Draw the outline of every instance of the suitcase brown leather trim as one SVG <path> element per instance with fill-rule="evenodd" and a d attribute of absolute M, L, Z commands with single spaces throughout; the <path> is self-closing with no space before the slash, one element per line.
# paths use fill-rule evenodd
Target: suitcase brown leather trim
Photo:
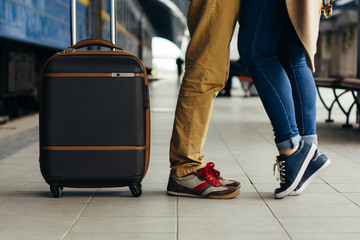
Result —
<path fill-rule="evenodd" d="M 150 154 L 150 125 L 151 127 L 150 118 L 150 105 L 149 108 L 146 109 L 146 137 L 145 135 L 146 140 L 146 144 L 145 149 L 146 147 L 145 156 L 145 169 L 143 177 L 144 178 L 147 172 L 149 166 Z M 145 79 L 147 83 L 147 78 L 145 74 Z"/>
<path fill-rule="evenodd" d="M 145 67 L 141 60 L 136 56 L 132 54 L 126 52 L 120 51 L 102 51 L 86 50 L 88 51 L 83 51 L 67 52 L 55 54 L 47 60 L 45 64 L 43 65 L 45 66 L 54 58 L 58 56 L 71 55 L 75 56 L 78 55 L 121 55 L 133 57 L 139 61 L 142 66 L 144 71 L 145 71 L 146 68 Z M 144 75 L 145 85 L 149 84 L 148 83 L 147 75 L 145 73 Z M 41 72 L 41 79 L 46 76 L 44 76 L 44 72 L 43 72 L 45 68 L 43 68 Z"/>
<path fill-rule="evenodd" d="M 71 151 L 84 150 L 144 150 L 147 148 L 144 146 L 44 146 L 40 148 L 42 149 L 40 150 L 66 150 Z"/>
<path fill-rule="evenodd" d="M 142 73 L 47 73 L 43 75 L 45 76 L 43 77 L 144 77 L 144 74 Z"/>

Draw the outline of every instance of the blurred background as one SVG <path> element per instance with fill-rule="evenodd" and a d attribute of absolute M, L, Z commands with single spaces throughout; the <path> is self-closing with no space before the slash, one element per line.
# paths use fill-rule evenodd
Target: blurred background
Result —
<path fill-rule="evenodd" d="M 5 122 L 9 119 L 38 111 L 40 74 L 43 64 L 51 55 L 64 49 L 70 45 L 70 0 L 0 0 L 0 122 Z M 189 36 L 186 24 L 186 18 L 189 1 L 183 0 L 116 0 L 117 24 L 117 44 L 129 52 L 139 57 L 144 63 L 147 69 L 151 80 L 157 80 L 164 76 L 172 75 L 176 77 L 178 67 L 175 61 L 179 58 L 184 61 L 186 48 L 189 41 Z M 359 7 L 359 0 L 335 0 L 333 18 L 321 21 L 318 51 L 316 58 L 317 69 L 316 77 L 346 77 L 359 78 Z M 109 0 L 77 0 L 77 41 L 88 38 L 98 38 L 109 39 L 109 10 Z M 231 59 L 235 60 L 239 58 L 237 51 L 237 32 L 240 26 L 237 26 L 231 46 Z M 240 86 L 238 81 L 233 81 L 234 87 Z"/>

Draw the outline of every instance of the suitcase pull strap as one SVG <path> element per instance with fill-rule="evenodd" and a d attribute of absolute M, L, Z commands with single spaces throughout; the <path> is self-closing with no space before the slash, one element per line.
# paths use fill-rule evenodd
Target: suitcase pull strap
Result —
<path fill-rule="evenodd" d="M 86 39 L 81 41 L 80 41 L 76 44 L 69 47 L 67 48 L 77 49 L 90 46 L 99 46 L 108 47 L 113 49 L 117 49 L 123 51 L 123 49 L 106 40 L 102 39 Z"/>

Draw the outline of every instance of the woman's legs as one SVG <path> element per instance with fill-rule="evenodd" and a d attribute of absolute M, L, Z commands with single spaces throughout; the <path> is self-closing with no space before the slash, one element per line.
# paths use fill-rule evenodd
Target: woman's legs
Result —
<path fill-rule="evenodd" d="M 316 88 L 312 73 L 306 64 L 304 48 L 292 25 L 288 26 L 280 40 L 278 48 L 277 55 L 289 78 L 292 89 L 293 100 L 295 108 L 295 113 L 298 131 L 302 138 L 311 142 L 317 146 L 316 123 Z"/>
<path fill-rule="evenodd" d="M 277 158 L 275 166 L 279 168 L 281 184 L 275 191 L 275 198 L 281 198 L 291 193 L 299 184 L 316 150 L 316 146 L 310 142 L 301 140 L 301 134 L 308 132 L 312 134 L 315 130 L 315 121 L 314 98 L 304 99 L 308 97 L 306 92 L 308 87 L 312 89 L 313 85 L 307 83 L 313 81 L 311 74 L 307 68 L 304 55 L 304 47 L 298 39 L 288 15 L 286 7 L 285 0 L 242 0 L 242 13 L 240 21 L 239 44 L 240 55 L 250 71 L 255 85 L 274 129 L 276 144 L 280 154 Z M 301 130 L 298 129 L 298 123 Z"/>
<path fill-rule="evenodd" d="M 264 106 L 273 126 L 275 135 L 275 141 L 279 151 L 296 148 L 301 138 L 300 135 L 315 135 L 315 97 L 316 95 L 313 80 L 310 71 L 306 65 L 304 54 L 304 49 L 293 28 L 288 15 L 285 4 L 285 0 L 243 0 L 242 6 L 241 25 L 239 35 L 239 47 L 240 55 L 252 74 L 253 80 Z M 304 98 L 309 99 L 304 106 L 303 102 Z M 312 90 L 308 93 L 309 87 Z M 308 95 L 313 95 L 310 99 Z M 291 47 L 292 51 L 288 52 Z"/>

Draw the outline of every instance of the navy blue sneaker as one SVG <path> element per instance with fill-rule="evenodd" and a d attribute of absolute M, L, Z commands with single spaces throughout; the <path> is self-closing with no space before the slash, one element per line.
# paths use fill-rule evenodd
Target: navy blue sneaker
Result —
<path fill-rule="evenodd" d="M 331 163 L 330 159 L 329 159 L 317 149 L 315 153 L 315 155 L 310 162 L 300 182 L 293 192 L 292 192 L 288 195 L 292 196 L 296 196 L 299 195 L 302 191 L 306 189 L 306 188 L 311 182 L 311 181 L 327 168 Z"/>
<path fill-rule="evenodd" d="M 279 173 L 280 184 L 280 188 L 275 189 L 274 196 L 276 198 L 282 198 L 286 196 L 294 190 L 298 185 L 303 176 L 306 169 L 309 163 L 313 157 L 317 148 L 316 146 L 310 142 L 305 140 L 301 140 L 299 144 L 299 148 L 295 152 L 289 156 L 285 155 L 281 155 L 277 157 L 276 163 L 274 165 L 274 175 L 275 173 L 275 168 L 278 167 Z"/>

